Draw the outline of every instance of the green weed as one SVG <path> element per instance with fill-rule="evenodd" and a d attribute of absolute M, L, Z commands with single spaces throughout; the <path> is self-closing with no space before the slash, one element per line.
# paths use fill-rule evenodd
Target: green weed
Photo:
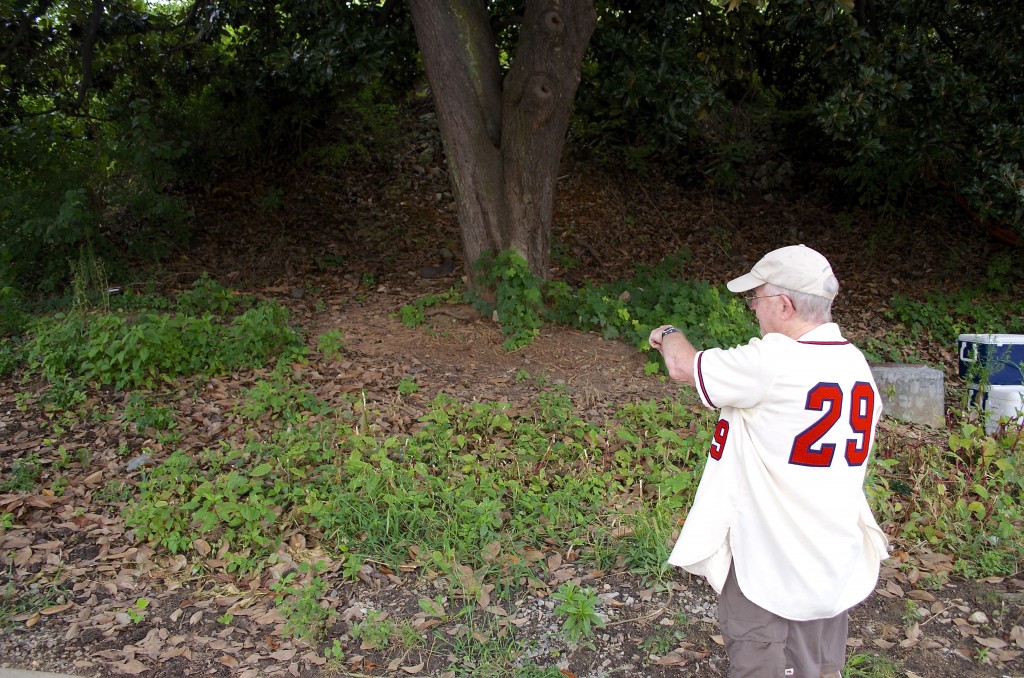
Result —
<path fill-rule="evenodd" d="M 405 377 L 399 383 L 397 387 L 399 393 L 404 396 L 413 394 L 419 391 L 419 387 L 413 378 Z"/>
<path fill-rule="evenodd" d="M 189 289 L 179 292 L 174 300 L 173 308 L 184 314 L 199 316 L 209 314 L 219 317 L 233 315 L 241 309 L 248 308 L 255 304 L 255 298 L 246 295 L 242 295 L 231 289 L 223 286 L 205 272 L 194 281 Z M 147 303 L 143 303 L 143 308 L 165 308 L 169 305 L 167 301 L 157 298 L 149 298 Z"/>
<path fill-rule="evenodd" d="M 448 669 L 461 678 L 504 678 L 508 676 L 519 678 L 543 678 L 552 674 L 532 664 L 520 666 L 523 648 L 520 642 L 507 633 L 503 633 L 493 621 L 477 613 L 471 608 L 460 618 L 464 629 L 453 639 L 450 654 L 454 661 Z"/>
<path fill-rule="evenodd" d="M 0 337 L 0 378 L 5 378 L 11 376 L 24 362 L 25 357 L 23 348 L 21 342 L 4 337 Z"/>
<path fill-rule="evenodd" d="M 324 566 L 318 563 L 310 564 L 304 563 L 299 565 L 298 569 L 287 574 L 279 581 L 271 585 L 271 589 L 275 594 L 275 605 L 285 618 L 283 632 L 286 637 L 297 637 L 311 643 L 319 640 L 337 615 L 336 611 L 321 602 L 327 592 L 329 585 L 326 580 L 314 574 L 323 570 Z"/>
<path fill-rule="evenodd" d="M 639 646 L 651 654 L 660 655 L 664 655 L 678 647 L 680 643 L 686 639 L 685 631 L 669 627 L 665 627 L 655 632 L 644 640 Z"/>
<path fill-rule="evenodd" d="M 909 626 L 921 620 L 921 616 L 918 610 L 918 603 L 912 599 L 908 599 L 904 601 L 901 617 L 903 624 Z"/>
<path fill-rule="evenodd" d="M 144 395 L 134 391 L 128 397 L 124 407 L 123 420 L 125 424 L 134 423 L 139 431 L 150 429 L 158 431 L 163 431 L 176 427 L 176 422 L 174 412 L 170 407 L 154 403 Z"/>
<path fill-rule="evenodd" d="M 26 311 L 26 305 L 22 293 L 14 286 L 6 283 L 5 277 L 0 272 L 0 337 L 7 335 L 18 335 L 23 331 L 29 320 L 29 315 Z M 2 258 L 3 253 L 0 253 L 0 271 L 5 263 Z M 4 365 L 2 357 L 4 348 L 0 353 L 0 368 Z M 3 337 L 2 342 L 5 347 L 7 339 Z M 1 368 L 0 376 L 7 376 Z"/>
<path fill-rule="evenodd" d="M 4 479 L 0 484 L 0 492 L 31 492 L 38 486 L 41 474 L 40 465 L 40 459 L 37 452 L 24 458 L 15 459 L 12 463 L 9 471 L 4 475 Z"/>
<path fill-rule="evenodd" d="M 512 673 L 513 678 L 562 678 L 566 675 L 562 670 L 555 666 L 540 667 L 531 662 L 523 666 L 515 668 L 513 675 Z"/>
<path fill-rule="evenodd" d="M 321 334 L 317 339 L 317 350 L 325 357 L 329 359 L 337 359 L 341 357 L 343 349 L 346 343 L 340 330 L 332 329 Z"/>
<path fill-rule="evenodd" d="M 146 616 L 146 610 L 151 602 L 145 598 L 138 598 L 133 605 L 124 610 L 132 624 L 136 624 L 144 620 Z"/>
<path fill-rule="evenodd" d="M 650 508 L 642 504 L 632 513 L 624 516 L 623 523 L 629 532 L 620 540 L 625 543 L 621 548 L 624 563 L 632 571 L 647 580 L 663 581 L 671 575 L 672 568 L 668 562 L 671 540 L 671 533 L 675 523 L 675 516 L 663 503 Z"/>
<path fill-rule="evenodd" d="M 85 403 L 88 397 L 84 383 L 79 380 L 59 377 L 50 383 L 50 385 L 41 397 L 41 403 L 48 411 L 70 411 Z"/>
<path fill-rule="evenodd" d="M 401 307 L 400 312 L 400 317 L 401 321 L 406 327 L 413 328 L 421 326 L 425 321 L 425 316 L 423 310 L 412 304 L 406 304 Z"/>
<path fill-rule="evenodd" d="M 247 419 L 254 420 L 262 418 L 281 419 L 286 422 L 297 422 L 309 416 L 329 413 L 329 408 L 326 403 L 315 396 L 305 385 L 294 382 L 289 370 L 275 370 L 269 380 L 260 380 L 243 392 L 242 402 L 238 407 L 239 413 Z"/>
<path fill-rule="evenodd" d="M 338 667 L 344 662 L 345 656 L 344 648 L 340 640 L 335 638 L 332 643 L 332 644 L 324 648 L 324 656 L 328 661 L 328 665 L 332 667 Z"/>
<path fill-rule="evenodd" d="M 109 481 L 105 485 L 93 492 L 93 499 L 102 503 L 120 504 L 125 503 L 132 499 L 134 492 L 134 487 L 120 480 L 114 479 Z"/>
<path fill-rule="evenodd" d="M 562 601 L 555 609 L 555 613 L 565 617 L 562 627 L 563 632 L 570 642 L 575 643 L 581 639 L 593 637 L 595 627 L 600 628 L 605 626 L 606 622 L 597 614 L 596 609 L 600 601 L 591 588 L 582 588 L 569 581 L 559 586 L 558 590 L 551 595 L 553 599 Z"/>
<path fill-rule="evenodd" d="M 543 301 L 540 280 L 530 272 L 528 264 L 522 256 L 510 249 L 494 255 L 488 252 L 474 264 L 477 273 L 474 279 L 475 289 L 470 291 L 468 295 L 475 308 L 488 318 L 496 311 L 504 339 L 503 346 L 506 351 L 515 350 L 532 342 L 543 323 Z"/>
<path fill-rule="evenodd" d="M 220 309 L 228 308 L 229 299 L 211 301 L 207 291 L 200 297 L 192 297 L 174 313 L 150 310 L 97 312 L 81 308 L 39 319 L 31 328 L 31 336 L 26 349 L 28 366 L 55 384 L 79 380 L 99 386 L 113 386 L 118 389 L 145 387 L 151 388 L 175 377 L 200 373 L 215 374 L 248 367 L 257 367 L 289 350 L 298 350 L 298 332 L 288 327 L 288 311 L 276 303 L 262 302 L 229 319 L 221 319 L 208 311 L 196 316 L 189 309 L 206 304 L 215 304 Z"/>
<path fill-rule="evenodd" d="M 96 256 L 91 244 L 87 244 L 79 248 L 78 260 L 70 262 L 72 277 L 71 283 L 73 294 L 74 306 L 84 306 L 101 308 L 105 309 L 109 307 L 109 284 L 103 261 Z"/>
<path fill-rule="evenodd" d="M 587 285 L 576 291 L 558 283 L 545 287 L 548 319 L 584 329 L 598 331 L 608 338 L 619 338 L 643 351 L 650 351 L 647 341 L 651 329 L 663 323 L 670 323 L 684 331 L 698 348 L 727 347 L 745 342 L 759 333 L 753 317 L 739 297 L 702 281 L 687 281 L 686 266 L 689 256 L 686 252 L 679 255 L 667 257 L 655 267 L 638 267 L 633 278 L 599 286 Z"/>
<path fill-rule="evenodd" d="M 353 639 L 361 641 L 361 646 L 370 649 L 379 650 L 388 648 L 397 629 L 396 623 L 388 619 L 385 614 L 374 610 L 369 610 L 364 621 L 354 623 L 350 631 Z"/>
<path fill-rule="evenodd" d="M 968 577 L 1011 574 L 1019 568 L 1020 553 L 1024 552 L 1024 538 L 1017 527 L 1024 519 L 1021 500 L 1024 496 L 1024 466 L 1019 453 L 1020 437 L 1013 433 L 989 437 L 980 427 L 964 421 L 950 433 L 946 450 L 930 444 L 908 447 L 897 439 L 879 440 L 869 471 L 867 489 L 872 507 L 881 519 L 900 525 L 905 539 L 933 544 L 937 549 L 956 554 L 955 572 Z"/>
<path fill-rule="evenodd" d="M 846 678 L 898 678 L 901 674 L 900 667 L 891 660 L 883 656 L 863 653 L 856 653 L 848 656 L 842 675 Z"/>
<path fill-rule="evenodd" d="M 403 305 L 399 312 L 399 318 L 405 327 L 414 328 L 423 325 L 426 319 L 425 310 L 428 308 L 441 306 L 446 304 L 463 303 L 465 295 L 454 287 L 445 292 L 438 294 L 427 294 L 415 300 L 410 304 Z"/>
<path fill-rule="evenodd" d="M 48 579 L 39 574 L 29 581 L 21 580 L 15 576 L 12 563 L 6 574 L 6 583 L 0 585 L 0 630 L 6 630 L 14 625 L 12 618 L 19 615 L 36 612 L 51 606 L 65 602 L 70 596 L 64 585 L 60 583 L 62 572 L 51 573 L 52 578 Z"/>

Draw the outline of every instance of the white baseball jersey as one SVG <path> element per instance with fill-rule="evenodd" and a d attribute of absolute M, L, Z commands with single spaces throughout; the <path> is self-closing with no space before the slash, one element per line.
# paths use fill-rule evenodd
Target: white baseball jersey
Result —
<path fill-rule="evenodd" d="M 695 500 L 668 562 L 705 577 L 719 593 L 733 561 L 739 586 L 750 601 L 786 619 L 799 621 L 833 617 L 864 599 L 876 585 L 881 560 L 887 556 L 887 540 L 871 514 L 863 489 L 868 456 L 881 410 L 881 400 L 868 365 L 860 351 L 842 337 L 837 324 L 827 322 L 795 340 L 775 332 L 735 348 L 698 351 L 694 364 L 697 389 L 705 406 L 722 409 Z"/>

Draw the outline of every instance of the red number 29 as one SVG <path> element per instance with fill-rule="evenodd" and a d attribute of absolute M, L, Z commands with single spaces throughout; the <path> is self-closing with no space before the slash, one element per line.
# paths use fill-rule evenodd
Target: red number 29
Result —
<path fill-rule="evenodd" d="M 816 467 L 827 467 L 831 465 L 836 447 L 835 443 L 822 443 L 819 449 L 814 447 L 841 418 L 844 393 L 837 383 L 823 383 L 817 385 L 809 391 L 806 403 L 807 410 L 823 411 L 823 415 L 812 425 L 795 437 L 789 462 L 793 464 Z M 861 439 L 847 439 L 845 447 L 846 462 L 851 466 L 863 465 L 869 453 L 874 406 L 874 392 L 869 383 L 856 382 L 850 395 L 851 403 L 849 414 L 850 429 Z"/>

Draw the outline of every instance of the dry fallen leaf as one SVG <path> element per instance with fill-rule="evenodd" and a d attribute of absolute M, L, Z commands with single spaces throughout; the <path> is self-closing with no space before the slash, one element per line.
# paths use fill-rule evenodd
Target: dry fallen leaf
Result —
<path fill-rule="evenodd" d="M 1007 647 L 1008 644 L 1000 638 L 996 637 L 982 638 L 984 637 L 975 637 L 975 640 L 982 645 L 994 649 L 1001 649 Z"/>
<path fill-rule="evenodd" d="M 1019 647 L 1024 648 L 1024 627 L 1016 625 L 1011 628 L 1009 639 Z"/>
<path fill-rule="evenodd" d="M 960 618 L 956 618 L 951 621 L 957 629 L 962 635 L 976 635 L 979 631 L 979 629 L 971 624 L 967 620 Z"/>
<path fill-rule="evenodd" d="M 678 652 L 671 652 L 653 661 L 654 665 L 666 666 L 679 665 L 687 663 L 688 659 Z"/>
<path fill-rule="evenodd" d="M 499 556 L 501 549 L 501 545 L 500 541 L 496 540 L 486 546 L 483 550 L 482 556 L 485 562 L 492 562 Z"/>
<path fill-rule="evenodd" d="M 40 614 L 44 616 L 48 616 L 52 615 L 57 614 L 71 608 L 73 605 L 73 603 L 65 603 L 67 604 L 57 605 L 51 606 L 40 610 Z"/>
<path fill-rule="evenodd" d="M 902 588 L 893 581 L 886 582 L 885 590 L 895 596 L 899 598 L 904 598 L 904 592 Z"/>
<path fill-rule="evenodd" d="M 13 560 L 15 566 L 21 568 L 28 564 L 32 558 L 33 552 L 31 547 L 25 545 L 25 547 L 17 551 Z"/>
<path fill-rule="evenodd" d="M 532 562 L 538 562 L 543 559 L 543 554 L 541 551 L 533 549 L 526 549 L 522 554 L 525 559 Z"/>
<path fill-rule="evenodd" d="M 135 675 L 142 673 L 148 670 L 147 666 L 141 662 L 135 659 L 130 659 L 123 662 L 112 663 L 108 665 L 117 672 L 122 674 Z"/>

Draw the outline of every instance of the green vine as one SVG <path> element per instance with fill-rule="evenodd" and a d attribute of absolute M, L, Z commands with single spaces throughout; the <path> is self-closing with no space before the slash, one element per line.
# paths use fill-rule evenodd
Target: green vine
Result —
<path fill-rule="evenodd" d="M 511 250 L 506 250 L 495 256 L 488 251 L 474 265 L 475 274 L 472 288 L 468 295 L 473 306 L 486 317 L 496 313 L 504 337 L 503 348 L 507 351 L 515 350 L 531 343 L 538 334 L 543 322 L 543 299 L 541 289 L 542 281 L 530 271 L 527 261 L 519 254 Z"/>

